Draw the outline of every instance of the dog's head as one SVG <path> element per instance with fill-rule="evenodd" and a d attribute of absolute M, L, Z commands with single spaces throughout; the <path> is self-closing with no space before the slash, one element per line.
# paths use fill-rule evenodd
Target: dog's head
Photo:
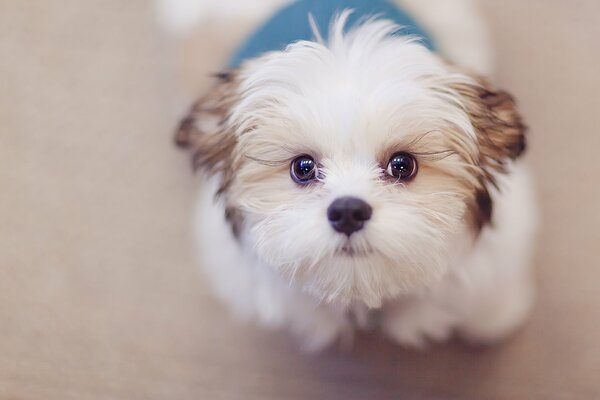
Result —
<path fill-rule="evenodd" d="M 227 206 L 226 215 L 240 241 L 252 247 L 261 261 L 320 299 L 347 304 L 354 299 L 377 307 L 384 299 L 432 284 L 445 274 L 457 249 L 472 240 L 491 219 L 492 203 L 489 192 L 494 184 L 494 175 L 505 171 L 508 162 L 521 154 L 525 147 L 524 129 L 511 96 L 493 88 L 484 80 L 457 70 L 411 38 L 394 35 L 398 27 L 387 21 L 373 20 L 344 33 L 344 15 L 332 27 L 328 42 L 299 42 L 282 51 L 270 53 L 244 64 L 241 68 L 221 74 L 212 92 L 196 104 L 176 135 L 178 144 L 193 149 L 195 165 L 220 178 L 220 193 Z"/>

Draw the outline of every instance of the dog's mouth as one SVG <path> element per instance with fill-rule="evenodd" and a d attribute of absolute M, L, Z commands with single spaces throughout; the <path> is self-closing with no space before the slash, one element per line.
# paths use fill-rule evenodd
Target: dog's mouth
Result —
<path fill-rule="evenodd" d="M 373 253 L 374 251 L 370 245 L 366 244 L 359 246 L 355 244 L 348 240 L 337 248 L 335 252 L 337 256 L 349 257 L 353 258 L 358 257 L 366 257 Z"/>

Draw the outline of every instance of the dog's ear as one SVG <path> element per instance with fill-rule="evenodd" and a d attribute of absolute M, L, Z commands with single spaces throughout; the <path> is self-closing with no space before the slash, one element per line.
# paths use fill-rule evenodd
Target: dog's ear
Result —
<path fill-rule="evenodd" d="M 227 122 L 231 109 L 238 100 L 238 83 L 236 71 L 226 71 L 216 75 L 217 82 L 207 95 L 194 104 L 186 117 L 181 121 L 175 136 L 175 142 L 179 147 L 191 150 L 193 155 L 193 168 L 202 169 L 212 174 L 222 173 L 223 184 L 227 182 L 233 154 L 237 141 L 235 134 Z"/>
<path fill-rule="evenodd" d="M 479 162 L 481 167 L 490 175 L 494 172 L 506 172 L 506 167 L 509 160 L 514 160 L 520 157 L 526 150 L 526 133 L 527 129 L 517 109 L 515 100 L 509 93 L 495 88 L 485 79 L 475 75 L 473 83 L 463 83 L 455 85 L 453 89 L 460 95 L 463 104 L 474 128 L 477 136 L 480 153 Z"/>
<path fill-rule="evenodd" d="M 515 100 L 510 94 L 494 87 L 484 78 L 477 76 L 471 76 L 472 81 L 454 84 L 452 89 L 458 94 L 474 128 L 478 143 L 479 155 L 476 160 L 477 166 L 479 186 L 475 191 L 474 201 L 472 205 L 472 214 L 475 226 L 479 230 L 492 221 L 493 203 L 490 193 L 490 186 L 497 186 L 494 175 L 498 173 L 506 173 L 509 161 L 519 158 L 526 150 L 526 128 L 517 109 Z"/>

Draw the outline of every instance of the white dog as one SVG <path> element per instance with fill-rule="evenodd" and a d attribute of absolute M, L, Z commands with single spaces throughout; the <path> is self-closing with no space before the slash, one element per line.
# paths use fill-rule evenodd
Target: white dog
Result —
<path fill-rule="evenodd" d="M 341 11 L 327 32 L 312 19 L 314 40 L 302 40 L 245 60 L 221 74 L 214 88 L 194 106 L 177 133 L 177 143 L 192 150 L 195 166 L 203 170 L 208 178 L 200 197 L 196 222 L 202 262 L 217 293 L 239 314 L 269 326 L 286 327 L 302 338 L 307 349 L 318 350 L 357 329 L 376 326 L 403 346 L 421 346 L 430 341 L 443 341 L 455 333 L 469 340 L 486 343 L 502 339 L 519 327 L 532 307 L 533 289 L 530 267 L 536 215 L 530 179 L 520 158 L 525 148 L 525 129 L 511 96 L 469 71 L 490 72 L 490 56 L 483 25 L 466 1 L 420 1 L 401 2 L 432 36 L 444 58 L 414 37 L 398 34 L 399 27 L 382 15 L 350 24 L 351 11 Z M 179 0 L 179 5 L 199 0 Z"/>

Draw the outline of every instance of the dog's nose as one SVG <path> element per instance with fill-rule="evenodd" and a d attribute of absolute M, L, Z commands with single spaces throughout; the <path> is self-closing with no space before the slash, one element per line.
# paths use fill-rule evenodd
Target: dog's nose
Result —
<path fill-rule="evenodd" d="M 349 197 L 344 197 L 335 200 L 329 207 L 327 211 L 327 215 L 331 225 L 337 232 L 343 233 L 348 236 L 362 229 L 367 221 L 372 217 L 372 207 L 367 203 L 359 198 Z"/>

